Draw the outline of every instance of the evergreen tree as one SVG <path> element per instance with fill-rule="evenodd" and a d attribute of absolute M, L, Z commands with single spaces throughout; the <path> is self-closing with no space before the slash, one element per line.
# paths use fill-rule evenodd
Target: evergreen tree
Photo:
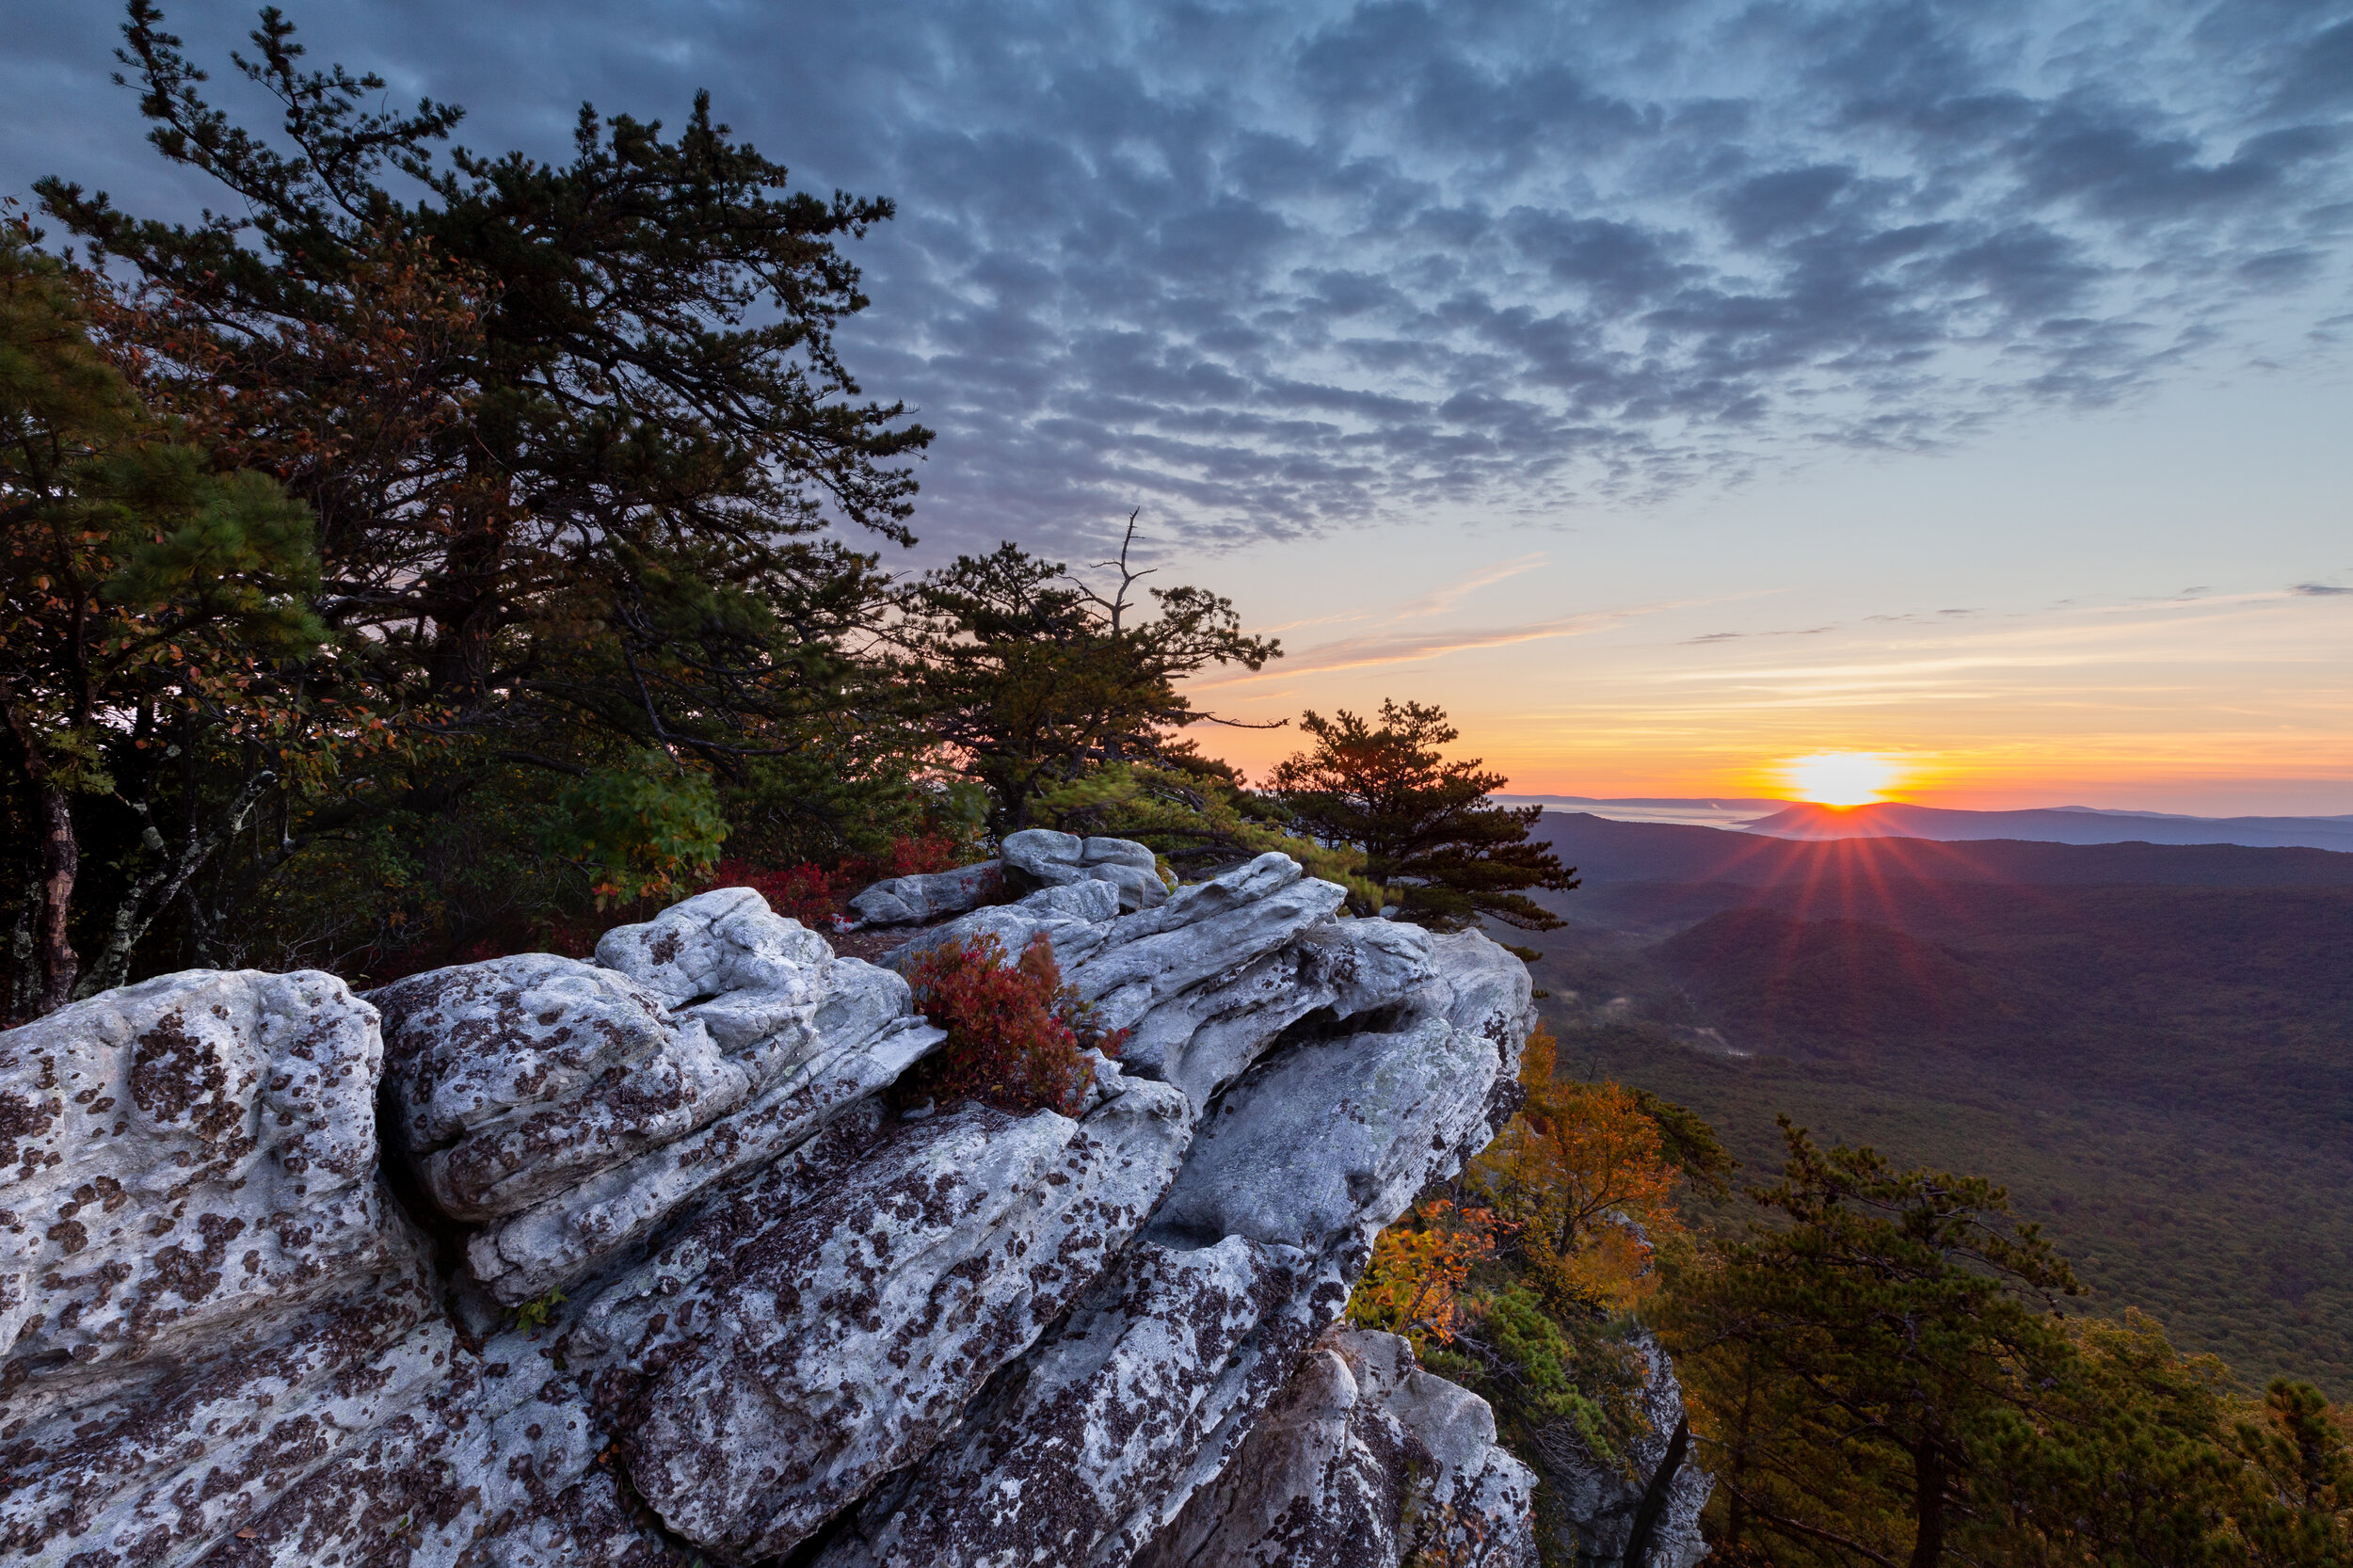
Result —
<path fill-rule="evenodd" d="M 1996 1435 L 2012 1421 L 2035 1419 L 2069 1368 L 2068 1343 L 2050 1309 L 2057 1297 L 2080 1292 L 2068 1266 L 2032 1224 L 2011 1223 L 2005 1192 L 1979 1178 L 1895 1167 L 1871 1149 L 1820 1146 L 1783 1117 L 1789 1158 L 1781 1179 L 1750 1194 L 1780 1223 L 1759 1224 L 1674 1298 L 1666 1319 L 1700 1402 L 1714 1416 L 1717 1480 L 1737 1518 L 1725 1544 L 1737 1557 L 1762 1537 L 1769 1560 L 1896 1563 L 1936 1568 L 1961 1529 L 1982 1518 Z"/>
<path fill-rule="evenodd" d="M 1479 760 L 1446 761 L 1438 749 L 1459 738 L 1441 709 L 1414 702 L 1383 702 L 1378 727 L 1345 710 L 1329 719 L 1309 711 L 1300 724 L 1317 745 L 1277 765 L 1270 792 L 1296 830 L 1325 842 L 1358 845 L 1367 855 L 1365 875 L 1399 897 L 1399 918 L 1442 931 L 1462 930 L 1482 916 L 1525 930 L 1552 930 L 1563 923 L 1523 893 L 1522 888 L 1574 889 L 1578 882 L 1549 847 L 1528 840 L 1541 809 L 1494 807 L 1485 798 L 1508 780 L 1481 770 Z M 1358 914 L 1378 912 L 1358 902 Z"/>
<path fill-rule="evenodd" d="M 1230 601 L 1192 585 L 1149 590 L 1149 604 L 1134 591 L 1143 572 L 1128 568 L 1133 517 L 1119 559 L 1103 564 L 1118 572 L 1118 584 L 1106 595 L 1008 541 L 987 556 L 966 556 L 926 576 L 901 598 L 904 616 L 896 634 L 904 655 L 899 668 L 922 726 L 991 794 L 991 828 L 1001 834 L 1038 824 L 1040 797 L 1123 765 L 1198 761 L 1175 731 L 1206 719 L 1177 689 L 1183 678 L 1229 663 L 1253 671 L 1282 653 L 1278 642 L 1244 635 Z"/>
<path fill-rule="evenodd" d="M 149 400 L 198 431 L 216 466 L 268 472 L 314 510 L 320 578 L 314 604 L 339 652 L 301 673 L 309 696 L 369 714 L 401 741 L 310 795 L 276 784 L 261 848 L 185 906 L 199 938 L 265 890 L 296 856 L 405 855 L 436 839 L 451 845 L 440 900 L 489 853 L 492 885 L 528 882 L 549 852 L 576 863 L 583 885 L 627 896 L 716 854 L 716 800 L 742 798 L 781 836 L 845 834 L 916 750 L 881 678 L 850 646 L 881 614 L 888 575 L 829 529 L 905 541 L 915 484 L 907 462 L 930 439 L 895 406 L 866 401 L 832 345 L 835 328 L 868 303 L 840 246 L 891 216 L 888 201 L 790 190 L 785 168 L 734 138 L 700 96 L 680 133 L 583 106 L 568 162 L 438 151 L 462 112 L 428 100 L 408 114 L 375 108 L 380 78 L 306 67 L 291 24 L 268 8 L 238 69 L 282 108 L 280 136 L 248 131 L 213 105 L 152 0 L 130 0 L 121 57 L 161 154 L 215 179 L 233 199 L 195 225 L 140 220 L 59 180 L 40 184 L 45 209 L 115 274 L 137 280 L 101 318 L 105 344 Z M 241 790 L 255 774 L 199 785 Z"/>
<path fill-rule="evenodd" d="M 0 693 L 15 788 L 28 805 L 35 872 L 18 906 L 8 1016 L 15 1022 L 125 979 L 131 952 L 157 914 L 245 821 L 263 785 L 252 785 L 216 812 L 184 791 L 180 824 L 167 841 L 158 784 L 228 750 L 261 782 L 313 765 L 322 731 L 285 672 L 328 640 L 309 606 L 317 575 L 310 514 L 267 476 L 210 472 L 203 454 L 152 419 L 88 339 L 81 293 L 68 271 L 32 249 L 28 232 L 14 220 L 0 228 Z M 135 839 L 110 878 L 110 908 L 85 911 L 87 965 L 76 949 L 76 906 L 91 904 L 82 872 L 84 820 L 104 801 L 136 817 Z"/>

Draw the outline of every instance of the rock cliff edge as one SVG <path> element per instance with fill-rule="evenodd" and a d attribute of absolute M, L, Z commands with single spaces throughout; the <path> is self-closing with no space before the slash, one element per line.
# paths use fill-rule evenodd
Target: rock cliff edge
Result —
<path fill-rule="evenodd" d="M 1529 1471 L 1498 1448 L 1485 1404 L 1415 1367 L 1403 1341 L 1336 1327 L 1376 1233 L 1490 1140 L 1513 1110 L 1519 1048 L 1532 1022 L 1525 967 L 1486 938 L 1337 917 L 1343 891 L 1273 855 L 1170 894 L 1140 846 L 1053 837 L 1010 846 L 1003 867 L 885 886 L 860 911 L 872 920 L 953 919 L 908 933 L 916 947 L 968 929 L 1050 940 L 1067 981 L 1130 1039 L 1076 1116 L 966 1106 L 901 1113 L 882 1092 L 941 1041 L 892 969 L 845 956 L 742 888 L 708 892 L 603 937 L 592 961 L 530 954 L 418 974 L 360 998 L 329 974 L 188 971 L 100 995 L 0 1039 L 0 1559 L 61 1568 L 291 1565 L 578 1568 L 590 1564 L 1051 1565 L 1401 1564 L 1421 1553 L 1462 1568 L 1534 1564 Z M 1002 887 L 1036 888 L 1016 903 L 972 906 Z"/>

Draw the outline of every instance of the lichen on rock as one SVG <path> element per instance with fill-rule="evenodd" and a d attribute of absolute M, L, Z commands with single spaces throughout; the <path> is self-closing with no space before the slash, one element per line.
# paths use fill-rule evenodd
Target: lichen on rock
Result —
<path fill-rule="evenodd" d="M 1398 1344 L 1335 1327 L 1376 1233 L 1488 1141 L 1508 1112 L 1529 1005 L 1526 968 L 1484 938 L 1340 918 L 1341 890 L 1271 855 L 1170 894 L 1140 844 L 1016 833 L 999 864 L 869 890 L 866 919 L 913 915 L 905 954 L 985 929 L 1015 952 L 1044 933 L 1068 984 L 1128 1041 L 1073 1114 L 908 1103 L 890 1087 L 941 1040 L 892 970 L 848 958 L 744 888 L 706 893 L 602 938 L 594 961 L 528 954 L 414 975 L 361 1000 L 326 974 L 182 973 L 92 998 L 0 1041 L 0 1549 L 36 1564 L 395 1564 L 402 1568 L 809 1560 L 833 1568 L 926 1564 L 1189 1565 L 1293 1560 L 1300 1522 L 1383 1564 L 1432 1543 L 1481 1568 L 1532 1562 L 1529 1488 L 1476 1398 L 1418 1369 Z M 1021 898 L 975 906 L 999 880 Z"/>

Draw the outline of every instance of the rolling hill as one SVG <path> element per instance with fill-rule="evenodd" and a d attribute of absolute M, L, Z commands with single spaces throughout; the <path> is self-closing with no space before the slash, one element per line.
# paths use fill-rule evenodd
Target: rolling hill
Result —
<path fill-rule="evenodd" d="M 1582 890 L 1548 899 L 1573 923 L 1532 938 L 1565 1069 L 1638 1083 L 1706 1113 L 1753 1168 L 1779 1163 L 1774 1112 L 1785 1110 L 1823 1136 L 1876 1144 L 1898 1159 L 1991 1176 L 2074 1257 L 2104 1310 L 2133 1304 L 2157 1314 L 2185 1344 L 2221 1353 L 2251 1380 L 2292 1370 L 2353 1394 L 2353 856 L 2314 849 L 1870 840 L 1803 841 L 1547 812 L 1545 833 L 1586 875 Z"/>

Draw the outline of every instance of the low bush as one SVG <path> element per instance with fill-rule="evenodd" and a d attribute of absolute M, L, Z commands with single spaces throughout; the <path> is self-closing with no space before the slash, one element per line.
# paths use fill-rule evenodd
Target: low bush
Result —
<path fill-rule="evenodd" d="M 1045 1109 L 1076 1115 L 1094 1079 L 1094 1064 L 1083 1053 L 1092 1048 L 1115 1056 L 1126 1032 L 1100 1030 L 1092 1007 L 1063 984 L 1050 945 L 1042 934 L 1012 963 L 994 934 L 942 942 L 916 956 L 904 970 L 914 990 L 916 1007 L 949 1033 L 945 1045 L 901 1079 L 902 1103 L 932 1098 L 943 1104 L 972 1098 L 1017 1113 Z"/>

